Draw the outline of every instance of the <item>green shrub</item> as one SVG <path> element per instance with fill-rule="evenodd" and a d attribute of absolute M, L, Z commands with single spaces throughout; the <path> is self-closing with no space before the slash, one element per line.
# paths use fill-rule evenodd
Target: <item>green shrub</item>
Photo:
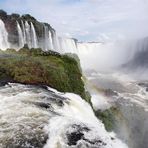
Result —
<path fill-rule="evenodd" d="M 107 131 L 112 131 L 114 129 L 116 122 L 115 115 L 117 111 L 118 110 L 114 107 L 112 107 L 104 111 L 99 110 L 95 112 L 96 116 L 101 120 L 102 120 L 102 121 L 104 124 Z"/>

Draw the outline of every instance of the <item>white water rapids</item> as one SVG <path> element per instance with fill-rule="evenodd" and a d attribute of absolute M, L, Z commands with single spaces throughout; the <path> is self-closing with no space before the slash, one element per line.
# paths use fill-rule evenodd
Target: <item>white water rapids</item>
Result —
<path fill-rule="evenodd" d="M 104 126 L 95 116 L 91 108 L 88 103 L 83 100 L 77 95 L 69 93 L 64 94 L 50 88 L 45 89 L 40 87 L 18 84 L 11 83 L 0 87 L 0 118 L 1 116 L 0 125 L 0 147 L 3 148 L 39 148 L 43 147 L 46 148 L 104 148 L 126 148 L 127 146 L 117 139 L 114 133 L 109 133 L 105 130 Z"/>
<path fill-rule="evenodd" d="M 148 93 L 147 91 L 148 83 L 147 81 L 143 81 L 141 82 L 133 79 L 127 75 L 119 73 L 91 73 L 88 77 L 88 85 L 90 92 L 91 90 L 92 98 L 92 102 L 96 110 L 101 109 L 108 109 L 112 106 L 117 108 L 118 112 L 113 113 L 116 120 L 115 131 L 120 138 L 125 142 L 128 144 L 129 148 L 147 148 L 148 146 L 147 135 L 148 137 Z M 109 92 L 108 94 L 106 93 Z"/>

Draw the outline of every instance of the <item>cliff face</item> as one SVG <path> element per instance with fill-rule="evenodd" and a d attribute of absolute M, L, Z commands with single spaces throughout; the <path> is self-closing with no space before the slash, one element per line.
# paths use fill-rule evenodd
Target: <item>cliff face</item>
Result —
<path fill-rule="evenodd" d="M 5 39 L 8 38 L 8 40 L 9 46 L 5 46 L 5 49 L 10 48 L 17 48 L 17 49 L 21 48 L 26 44 L 31 48 L 41 48 L 45 51 L 49 50 L 53 50 L 62 53 L 68 52 L 72 53 L 76 53 L 77 49 L 77 40 L 72 38 L 64 38 L 57 36 L 56 32 L 48 23 L 44 23 L 40 22 L 30 15 L 28 14 L 20 16 L 19 14 L 14 14 L 8 15 L 5 11 L 1 10 L 0 11 L 0 20 L 2 20 L 2 26 L 4 26 L 6 31 L 8 31 L 4 34 L 8 34 L 8 37 L 5 37 Z M 4 46 L 1 46 L 2 42 L 0 42 L 0 49 L 1 48 Z M 0 36 L 4 36 L 2 35 L 0 34 Z"/>
<path fill-rule="evenodd" d="M 8 33 L 8 40 L 12 46 L 10 47 L 18 47 L 19 45 L 19 37 L 17 25 L 17 21 L 19 23 L 21 28 L 23 28 L 23 23 L 25 24 L 26 21 L 29 25 L 31 25 L 31 22 L 34 26 L 37 37 L 38 42 L 42 43 L 41 42 L 45 39 L 45 26 L 47 30 L 51 32 L 51 35 L 54 39 L 55 33 L 55 31 L 49 24 L 40 22 L 35 19 L 35 18 L 28 14 L 20 16 L 19 14 L 14 14 L 8 15 L 5 11 L 1 10 L 0 11 L 0 19 L 4 22 L 6 29 Z"/>

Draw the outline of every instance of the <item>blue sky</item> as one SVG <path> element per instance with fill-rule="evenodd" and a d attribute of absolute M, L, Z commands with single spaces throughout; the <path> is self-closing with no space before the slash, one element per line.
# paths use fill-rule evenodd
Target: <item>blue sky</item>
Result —
<path fill-rule="evenodd" d="M 47 22 L 51 24 L 57 31 L 60 36 L 72 37 L 77 38 L 80 40 L 93 41 L 101 41 L 116 40 L 120 39 L 147 36 L 148 32 L 147 25 L 148 27 L 148 0 L 0 0 L 0 8 L 10 13 L 17 13 L 24 14 L 29 13 L 41 21 Z"/>

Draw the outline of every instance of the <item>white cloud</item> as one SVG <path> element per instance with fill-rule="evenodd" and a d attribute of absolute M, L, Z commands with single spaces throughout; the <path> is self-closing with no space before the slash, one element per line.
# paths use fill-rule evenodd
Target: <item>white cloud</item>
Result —
<path fill-rule="evenodd" d="M 60 35 L 72 36 L 80 39 L 81 40 L 94 40 L 98 38 L 102 38 L 102 34 L 104 34 L 105 38 L 109 36 L 111 38 L 118 38 L 120 34 L 120 36 L 132 36 L 130 37 L 137 36 L 143 36 L 148 34 L 147 25 L 148 27 L 148 0 L 22 0 L 5 0 L 2 2 L 0 2 L 1 8 L 6 10 L 10 12 L 29 13 L 34 16 L 38 19 L 45 22 L 45 21 L 49 23 L 57 30 Z"/>

